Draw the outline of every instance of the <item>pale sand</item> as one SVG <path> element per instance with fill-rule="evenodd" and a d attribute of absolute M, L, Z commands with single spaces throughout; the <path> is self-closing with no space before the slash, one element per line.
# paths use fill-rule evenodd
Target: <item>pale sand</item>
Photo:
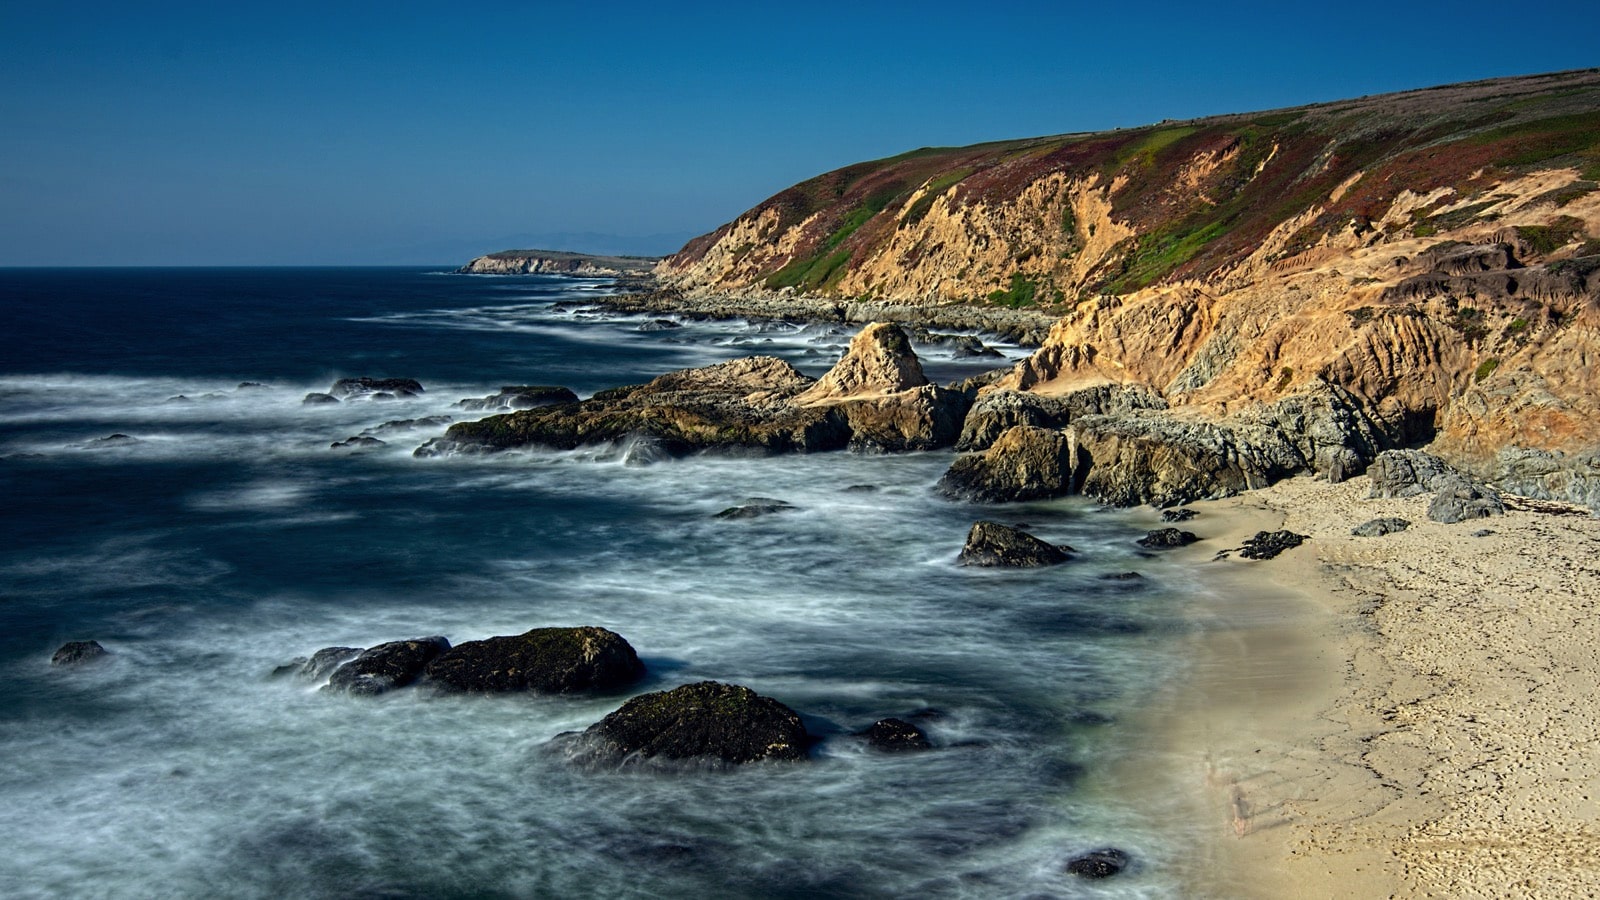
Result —
<path fill-rule="evenodd" d="M 1202 515 L 1183 526 L 1206 539 L 1180 552 L 1197 565 L 1212 592 L 1195 605 L 1200 663 L 1159 705 L 1176 794 L 1194 798 L 1180 814 L 1200 823 L 1202 849 L 1187 875 L 1194 896 L 1222 897 L 1567 897 L 1600 895 L 1600 522 L 1580 509 L 1552 505 L 1449 526 L 1426 519 L 1428 497 L 1369 501 L 1365 477 L 1334 485 L 1304 477 L 1228 500 L 1196 504 Z M 1283 527 L 1312 538 L 1272 561 L 1210 558 L 1255 532 Z M 1378 516 L 1400 516 L 1414 523 L 1408 531 L 1375 538 L 1353 537 L 1351 528 Z"/>

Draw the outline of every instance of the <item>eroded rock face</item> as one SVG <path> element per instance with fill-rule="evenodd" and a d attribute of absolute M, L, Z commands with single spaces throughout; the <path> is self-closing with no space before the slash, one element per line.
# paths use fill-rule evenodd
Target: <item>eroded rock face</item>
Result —
<path fill-rule="evenodd" d="M 664 454 L 677 455 L 713 448 L 772 453 L 836 450 L 898 451 L 932 449 L 954 443 L 968 402 L 963 394 L 928 384 L 904 334 L 894 325 L 871 325 L 856 338 L 842 360 L 820 381 L 807 377 L 780 359 L 757 356 L 666 374 L 646 384 L 602 391 L 585 401 L 519 411 L 474 422 L 458 423 L 416 451 L 419 456 L 490 451 L 528 445 L 562 448 L 647 441 Z"/>
<path fill-rule="evenodd" d="M 633 765 L 666 762 L 737 765 L 769 760 L 794 761 L 806 759 L 808 736 L 798 715 L 784 704 L 741 686 L 708 681 L 637 696 L 580 734 L 558 737 L 559 747 L 576 761 L 589 764 Z"/>
<path fill-rule="evenodd" d="M 958 558 L 958 563 L 963 566 L 994 567 L 1036 567 L 1060 564 L 1070 559 L 1069 549 L 1047 543 L 1022 530 L 990 521 L 979 521 L 972 526 L 965 545 Z"/>
<path fill-rule="evenodd" d="M 636 682 L 645 671 L 633 648 L 622 636 L 603 628 L 589 626 L 570 628 L 536 628 L 519 635 L 464 642 L 445 651 L 426 665 L 425 673 L 432 682 L 458 690 L 478 692 L 520 692 L 557 693 L 614 689 Z"/>
<path fill-rule="evenodd" d="M 1074 457 L 1066 435 L 1057 430 L 1027 425 L 1018 425 L 1007 429 L 988 449 L 959 456 L 939 481 L 937 489 L 946 496 L 980 502 L 1017 502 L 1065 495 L 1073 489 Z"/>
<path fill-rule="evenodd" d="M 422 638 L 384 643 L 366 650 L 334 671 L 324 689 L 362 695 L 380 694 L 412 683 L 420 676 L 431 661 L 450 648 L 449 641 L 439 635 Z"/>

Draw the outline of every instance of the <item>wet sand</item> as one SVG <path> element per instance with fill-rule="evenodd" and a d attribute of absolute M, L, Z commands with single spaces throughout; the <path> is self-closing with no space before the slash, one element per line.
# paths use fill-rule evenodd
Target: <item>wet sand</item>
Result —
<path fill-rule="evenodd" d="M 1195 602 L 1197 668 L 1156 707 L 1182 813 L 1198 823 L 1200 852 L 1185 873 L 1196 897 L 1568 897 L 1600 894 L 1600 522 L 1580 508 L 1517 500 L 1507 516 L 1448 525 L 1426 519 L 1427 497 L 1368 500 L 1365 477 L 1336 486 L 1302 477 L 1228 500 L 1194 504 L 1202 515 L 1183 526 L 1205 539 L 1181 552 L 1198 567 L 1208 591 Z M 1282 527 L 1312 538 L 1271 561 L 1211 558 L 1256 532 Z M 1379 516 L 1400 516 L 1414 523 L 1406 531 L 1379 537 L 1353 537 L 1351 528 Z"/>

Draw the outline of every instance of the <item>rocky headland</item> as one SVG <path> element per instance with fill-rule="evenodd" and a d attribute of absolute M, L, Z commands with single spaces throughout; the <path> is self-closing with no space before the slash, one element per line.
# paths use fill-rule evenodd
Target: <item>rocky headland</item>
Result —
<path fill-rule="evenodd" d="M 580 277 L 609 277 L 648 276 L 659 260 L 653 257 L 609 256 L 546 250 L 505 250 L 474 258 L 456 271 L 463 274 L 556 274 Z"/>

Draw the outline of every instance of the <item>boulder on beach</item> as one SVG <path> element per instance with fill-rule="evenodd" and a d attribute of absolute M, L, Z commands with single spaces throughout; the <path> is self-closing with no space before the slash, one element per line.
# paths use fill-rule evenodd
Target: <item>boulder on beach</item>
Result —
<path fill-rule="evenodd" d="M 501 636 L 456 644 L 428 663 L 424 672 L 430 681 L 452 689 L 477 692 L 511 692 L 564 693 L 621 688 L 640 679 L 645 670 L 631 645 L 619 635 L 602 627 L 539 627 L 516 636 Z"/>
<path fill-rule="evenodd" d="M 1476 482 L 1459 473 L 1450 473 L 1432 481 L 1435 496 L 1428 507 L 1428 517 L 1434 521 L 1451 524 L 1467 520 L 1505 514 L 1505 506 L 1498 491 L 1491 487 Z"/>
<path fill-rule="evenodd" d="M 863 737 L 870 748 L 880 751 L 893 753 L 918 751 L 931 749 L 932 745 L 923 731 L 915 725 L 902 719 L 892 717 L 880 720 L 857 734 Z"/>
<path fill-rule="evenodd" d="M 440 635 L 385 643 L 364 651 L 334 671 L 324 689 L 361 695 L 375 695 L 408 685 L 417 680 L 430 662 L 450 648 L 449 641 Z"/>
<path fill-rule="evenodd" d="M 1172 549 L 1189 545 L 1198 541 L 1199 537 L 1191 532 L 1171 527 L 1148 531 L 1145 537 L 1138 540 L 1137 544 L 1148 549 Z"/>
<path fill-rule="evenodd" d="M 1070 548 L 1050 544 L 1022 530 L 990 521 L 978 521 L 972 527 L 957 562 L 963 566 L 992 567 L 1036 567 L 1060 564 L 1070 559 Z"/>
<path fill-rule="evenodd" d="M 1368 499 L 1409 497 L 1435 491 L 1445 478 L 1457 473 L 1441 459 L 1421 450 L 1388 450 L 1377 455 L 1368 467 L 1367 474 L 1370 485 Z"/>
<path fill-rule="evenodd" d="M 1187 508 L 1163 509 L 1161 516 L 1162 522 L 1177 523 L 1185 522 L 1198 516 L 1199 512 L 1193 509 Z"/>
<path fill-rule="evenodd" d="M 55 651 L 51 659 L 51 665 L 67 667 L 78 666 L 101 661 L 111 654 L 95 640 L 69 641 Z"/>
<path fill-rule="evenodd" d="M 1281 530 L 1272 532 L 1262 531 L 1245 541 L 1239 555 L 1245 558 L 1256 560 L 1266 560 L 1274 558 L 1285 551 L 1301 545 L 1309 537 L 1287 530 Z"/>
<path fill-rule="evenodd" d="M 782 703 L 742 686 L 707 681 L 637 696 L 583 732 L 558 737 L 555 745 L 575 761 L 592 765 L 647 765 L 653 763 L 689 763 L 722 767 L 771 760 L 790 761 L 805 760 L 809 738 L 798 715 Z"/>
<path fill-rule="evenodd" d="M 1381 536 L 1402 531 L 1408 528 L 1411 524 L 1409 520 L 1399 517 L 1381 517 L 1372 519 L 1352 529 L 1352 534 L 1356 536 L 1371 537 Z"/>

